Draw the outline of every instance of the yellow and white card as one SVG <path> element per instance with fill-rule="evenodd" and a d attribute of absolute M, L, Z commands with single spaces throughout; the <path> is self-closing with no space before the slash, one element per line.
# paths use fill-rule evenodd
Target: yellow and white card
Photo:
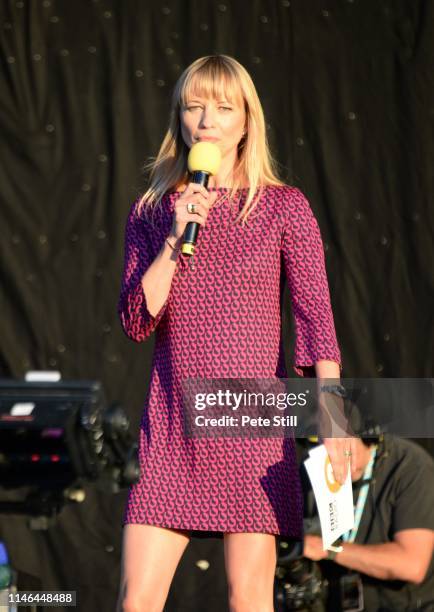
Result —
<path fill-rule="evenodd" d="M 350 469 L 348 469 L 347 478 L 342 485 L 335 480 L 329 457 L 324 445 L 322 444 L 310 450 L 309 457 L 304 463 L 311 482 L 315 498 L 321 526 L 323 545 L 324 551 L 343 534 L 354 527 L 354 510 L 352 484 Z"/>

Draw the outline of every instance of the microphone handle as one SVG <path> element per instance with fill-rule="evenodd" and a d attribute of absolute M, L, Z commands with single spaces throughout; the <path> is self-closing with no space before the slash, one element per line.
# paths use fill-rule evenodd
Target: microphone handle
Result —
<path fill-rule="evenodd" d="M 200 227 L 200 224 L 196 222 L 188 222 L 184 233 L 182 246 L 181 247 L 181 252 L 186 255 L 193 255 L 194 253 L 199 231 Z M 210 174 L 203 171 L 194 171 L 192 175 L 191 182 L 198 184 L 206 188 L 208 184 Z"/>

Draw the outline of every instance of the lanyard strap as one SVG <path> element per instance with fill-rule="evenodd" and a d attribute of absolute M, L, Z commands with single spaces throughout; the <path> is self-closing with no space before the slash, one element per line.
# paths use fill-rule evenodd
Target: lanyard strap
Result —
<path fill-rule="evenodd" d="M 369 481 L 361 486 L 354 513 L 355 516 L 354 521 L 354 527 L 342 536 L 343 541 L 348 542 L 354 542 L 358 531 L 362 516 L 367 497 L 369 486 Z M 373 471 L 373 467 L 377 450 L 377 446 L 374 446 L 371 452 L 371 458 L 364 471 L 363 478 L 365 480 L 371 479 Z"/>

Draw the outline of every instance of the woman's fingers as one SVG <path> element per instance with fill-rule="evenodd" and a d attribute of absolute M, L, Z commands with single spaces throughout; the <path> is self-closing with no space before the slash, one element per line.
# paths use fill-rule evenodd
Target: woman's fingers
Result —
<path fill-rule="evenodd" d="M 210 207 L 209 198 L 205 196 L 201 193 L 191 193 L 193 194 L 183 196 L 177 201 L 176 206 L 182 208 L 182 207 L 187 208 L 188 203 L 200 204 L 208 209 Z"/>
<path fill-rule="evenodd" d="M 344 473 L 343 450 L 342 446 L 340 443 L 340 439 L 336 438 L 330 438 L 325 444 L 332 468 L 334 477 L 337 482 L 342 483 Z"/>
<path fill-rule="evenodd" d="M 207 215 L 211 207 L 215 201 L 218 194 L 215 192 L 206 194 L 208 196 L 204 196 L 202 192 L 197 192 L 191 195 L 184 195 L 176 202 L 175 209 L 177 210 L 179 209 L 181 213 L 185 212 L 187 214 L 198 214 L 206 218 Z M 188 209 L 190 204 L 193 204 L 195 208 L 195 213 L 189 213 Z"/>
<path fill-rule="evenodd" d="M 194 204 L 194 212 L 189 212 L 187 205 L 183 205 L 179 206 L 176 212 L 177 216 L 177 220 L 183 222 L 187 223 L 191 221 L 199 223 L 202 225 L 206 222 L 209 210 L 207 206 L 206 206 L 200 202 L 194 202 L 192 201 L 188 203 Z"/>
<path fill-rule="evenodd" d="M 188 203 L 200 203 L 205 207 L 209 208 L 215 199 L 217 192 L 208 192 L 206 188 L 198 184 L 194 183 L 190 183 L 177 202 L 181 205 L 185 205 Z"/>
<path fill-rule="evenodd" d="M 183 193 L 181 197 L 188 196 L 197 193 L 202 195 L 206 198 L 208 198 L 210 194 L 207 189 L 203 186 L 197 183 L 189 183 L 187 187 Z"/>
<path fill-rule="evenodd" d="M 206 224 L 207 217 L 210 209 L 217 197 L 217 192 L 210 193 L 203 187 L 197 184 L 191 183 L 178 199 L 175 204 L 173 227 L 172 233 L 178 238 L 182 236 L 188 222 L 196 222 L 202 226 Z M 195 213 L 189 212 L 189 204 L 194 205 Z"/>
<path fill-rule="evenodd" d="M 190 184 L 183 194 L 176 203 L 175 208 L 185 212 L 188 214 L 199 214 L 206 219 L 207 213 L 214 202 L 216 198 L 217 192 L 210 193 L 202 186 L 194 184 Z M 195 208 L 195 213 L 188 213 L 188 207 L 193 204 Z"/>
<path fill-rule="evenodd" d="M 328 438 L 323 441 L 330 459 L 334 477 L 337 482 L 341 484 L 345 482 L 350 464 L 350 460 L 354 459 L 352 455 L 348 456 L 347 452 L 352 452 L 352 447 L 351 438 Z"/>
<path fill-rule="evenodd" d="M 198 184 L 194 183 L 190 183 L 179 199 L 179 201 L 194 201 L 197 196 L 202 202 L 204 204 L 209 206 L 213 204 L 218 195 L 218 192 L 210 192 L 204 187 Z"/>

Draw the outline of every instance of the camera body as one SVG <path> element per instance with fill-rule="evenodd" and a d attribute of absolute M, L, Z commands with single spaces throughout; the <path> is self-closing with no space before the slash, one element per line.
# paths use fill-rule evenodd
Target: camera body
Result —
<path fill-rule="evenodd" d="M 319 564 L 303 557 L 303 541 L 297 540 L 286 540 L 282 538 L 279 542 L 276 575 L 276 612 L 281 612 L 293 610 L 319 612 L 324 611 L 328 593 L 328 582 L 322 578 Z M 303 522 L 305 534 L 321 534 L 319 518 L 316 516 L 311 518 L 305 518 Z"/>

